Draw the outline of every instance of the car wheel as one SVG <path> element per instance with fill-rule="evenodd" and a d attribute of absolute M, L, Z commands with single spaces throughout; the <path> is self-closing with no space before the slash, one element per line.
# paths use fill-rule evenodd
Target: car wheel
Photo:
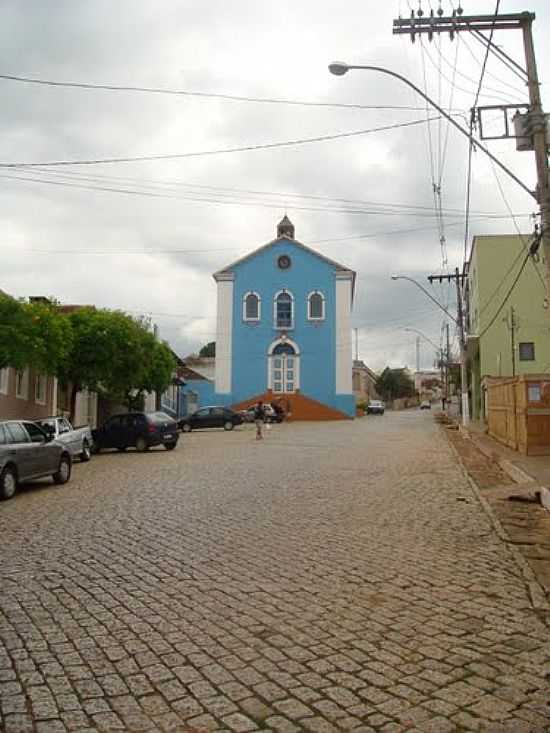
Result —
<path fill-rule="evenodd" d="M 177 443 L 175 442 L 171 442 L 167 443 L 164 443 L 164 448 L 167 450 L 172 450 L 176 447 Z"/>
<path fill-rule="evenodd" d="M 81 462 L 88 462 L 91 458 L 91 451 L 90 446 L 87 440 L 84 440 L 82 446 L 82 451 L 80 454 L 80 458 Z"/>
<path fill-rule="evenodd" d="M 120 452 L 125 452 L 127 450 L 127 446 L 121 446 L 116 449 Z"/>
<path fill-rule="evenodd" d="M 185 432 L 191 432 L 192 429 L 190 424 L 188 423 L 184 423 L 182 427 L 182 431 Z"/>
<path fill-rule="evenodd" d="M 13 497 L 17 489 L 17 476 L 15 470 L 10 467 L 6 467 L 0 474 L 0 498 L 3 500 L 7 500 Z"/>
<path fill-rule="evenodd" d="M 233 430 L 234 426 L 233 422 L 229 421 L 225 421 L 224 426 L 223 424 L 224 430 L 228 431 Z"/>
<path fill-rule="evenodd" d="M 148 450 L 149 446 L 146 440 L 143 436 L 141 436 L 137 438 L 136 443 L 136 450 L 139 452 L 144 452 Z"/>
<path fill-rule="evenodd" d="M 68 482 L 70 478 L 71 474 L 71 461 L 68 455 L 65 454 L 61 456 L 58 471 L 51 476 L 56 484 L 64 484 Z"/>

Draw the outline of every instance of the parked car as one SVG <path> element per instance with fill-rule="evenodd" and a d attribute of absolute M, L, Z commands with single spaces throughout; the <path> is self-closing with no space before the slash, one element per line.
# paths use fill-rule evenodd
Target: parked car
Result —
<path fill-rule="evenodd" d="M 281 408 L 277 408 L 270 404 L 266 403 L 263 405 L 265 422 L 272 423 L 281 423 L 284 419 L 284 412 Z M 244 422 L 254 422 L 255 418 L 255 405 L 252 406 L 238 413 L 242 417 Z"/>
<path fill-rule="evenodd" d="M 420 403 L 420 409 L 422 410 L 427 409 L 431 409 L 431 405 L 430 401 L 426 400 L 425 400 Z"/>
<path fill-rule="evenodd" d="M 90 460 L 93 440 L 91 430 L 89 426 L 85 426 L 77 428 L 73 428 L 72 424 L 65 418 L 61 417 L 50 417 L 34 421 L 50 436 L 67 447 L 72 457 L 79 457 L 81 461 L 86 462 Z"/>
<path fill-rule="evenodd" d="M 385 406 L 384 402 L 377 400 L 370 400 L 367 406 L 367 414 L 378 414 L 383 415 L 385 411 Z"/>
<path fill-rule="evenodd" d="M 179 437 L 176 421 L 163 412 L 146 413 L 142 412 L 131 412 L 122 414 L 114 415 L 107 420 L 104 425 L 97 429 L 92 431 L 93 443 L 93 452 L 98 453 L 105 448 L 114 448 L 123 451 L 130 447 L 135 447 L 137 451 L 142 452 L 154 446 L 162 445 L 169 451 L 176 447 Z"/>
<path fill-rule="evenodd" d="M 208 406 L 199 409 L 194 413 L 178 421 L 178 426 L 182 431 L 187 432 L 197 429 L 222 427 L 226 430 L 232 430 L 235 426 L 243 423 L 243 419 L 242 415 L 224 406 Z"/>
<path fill-rule="evenodd" d="M 2 421 L 0 425 L 0 499 L 9 499 L 13 497 L 19 484 L 25 481 L 41 478 L 47 476 L 52 476 L 54 482 L 58 484 L 65 484 L 71 476 L 72 462 L 71 456 L 66 446 L 54 440 L 48 435 L 35 423 L 28 421 Z"/>

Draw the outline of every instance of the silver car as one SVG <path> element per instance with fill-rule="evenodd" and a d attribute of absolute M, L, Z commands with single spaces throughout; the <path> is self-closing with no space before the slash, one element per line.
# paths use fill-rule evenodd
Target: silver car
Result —
<path fill-rule="evenodd" d="M 35 423 L 28 421 L 2 421 L 0 425 L 0 499 L 9 499 L 13 497 L 19 484 L 23 482 L 48 476 L 52 476 L 53 481 L 58 484 L 64 484 L 70 479 L 72 466 L 71 455 L 65 446 L 53 440 Z"/>

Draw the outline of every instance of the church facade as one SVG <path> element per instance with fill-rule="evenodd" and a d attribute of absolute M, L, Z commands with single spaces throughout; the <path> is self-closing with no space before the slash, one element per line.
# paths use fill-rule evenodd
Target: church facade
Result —
<path fill-rule="evenodd" d="M 239 406 L 261 399 L 268 401 L 281 398 L 292 410 L 294 417 L 342 418 L 355 416 L 355 402 L 352 386 L 351 314 L 356 273 L 316 252 L 295 239 L 294 227 L 286 215 L 277 226 L 277 238 L 214 274 L 217 285 L 217 317 L 215 399 L 218 404 Z"/>

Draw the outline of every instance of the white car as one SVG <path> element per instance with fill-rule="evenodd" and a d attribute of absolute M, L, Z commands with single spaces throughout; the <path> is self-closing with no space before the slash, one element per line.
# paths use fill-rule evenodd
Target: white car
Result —
<path fill-rule="evenodd" d="M 431 409 L 431 403 L 427 400 L 425 400 L 420 403 L 420 409 L 422 410 L 427 409 Z"/>
<path fill-rule="evenodd" d="M 81 461 L 86 462 L 90 460 L 92 451 L 93 441 L 91 430 L 89 426 L 74 428 L 70 422 L 65 418 L 61 417 L 49 417 L 40 419 L 35 421 L 50 438 L 55 440 L 64 445 L 69 452 L 72 458 L 79 457 Z"/>

